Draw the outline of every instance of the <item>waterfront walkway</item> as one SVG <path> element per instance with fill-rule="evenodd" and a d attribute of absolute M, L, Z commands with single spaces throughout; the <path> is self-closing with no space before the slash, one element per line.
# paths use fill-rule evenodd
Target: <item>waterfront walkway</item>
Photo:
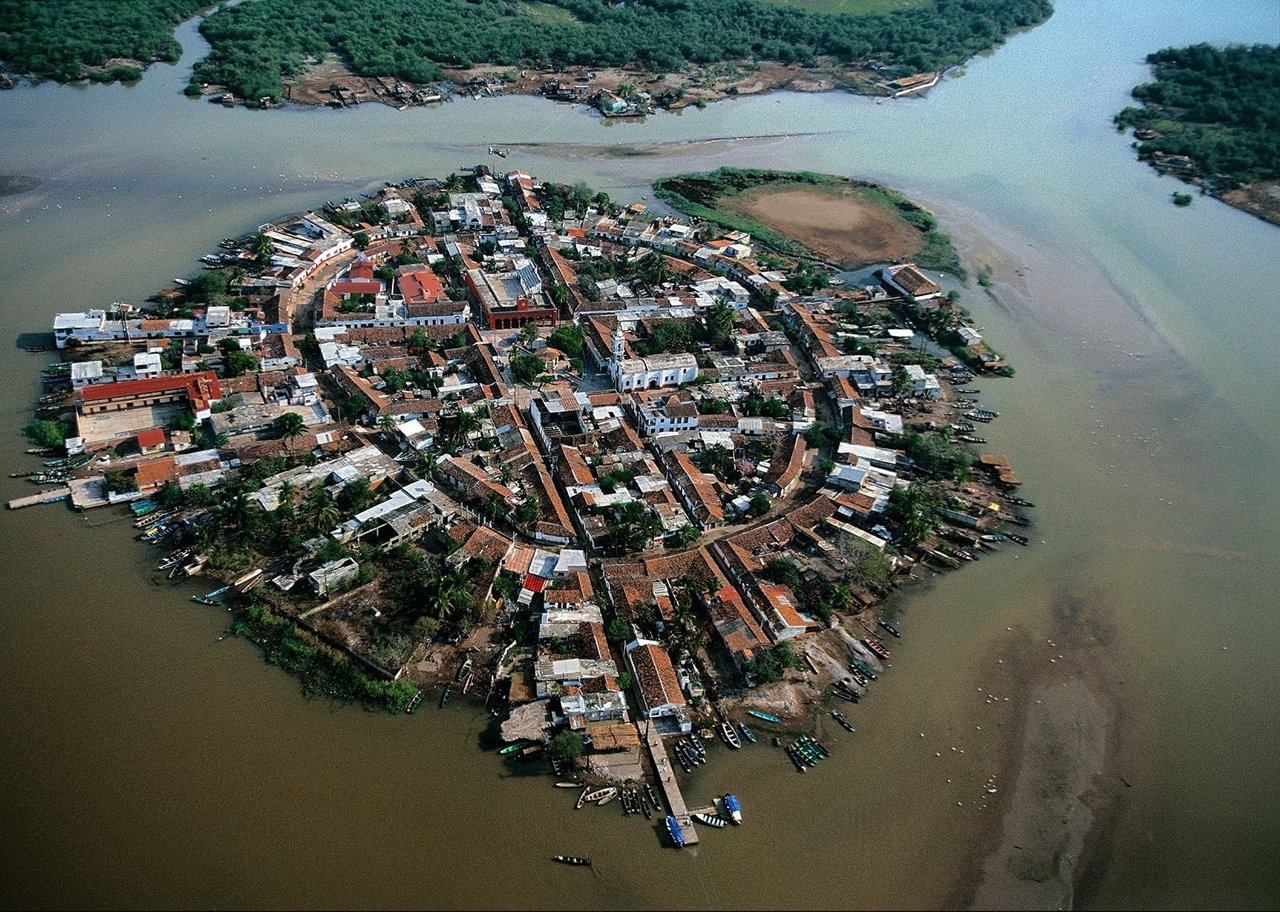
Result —
<path fill-rule="evenodd" d="M 68 486 L 46 491 L 32 495 L 18 498 L 9 501 L 7 505 L 9 509 L 17 509 L 42 503 L 52 503 L 65 499 L 71 495 L 71 490 Z"/>
<path fill-rule="evenodd" d="M 677 782 L 661 737 L 656 728 L 651 721 L 645 721 L 643 725 L 646 744 L 651 755 L 658 782 L 669 810 L 670 815 L 676 818 L 686 846 L 696 845 L 699 840 Z"/>

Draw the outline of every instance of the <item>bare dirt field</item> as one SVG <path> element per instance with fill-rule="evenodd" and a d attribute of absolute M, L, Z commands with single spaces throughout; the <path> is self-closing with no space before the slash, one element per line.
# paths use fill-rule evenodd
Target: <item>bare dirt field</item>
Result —
<path fill-rule="evenodd" d="M 805 189 L 766 191 L 749 191 L 733 198 L 721 198 L 719 205 L 741 212 L 777 232 L 795 240 L 832 262 L 851 268 L 885 262 L 897 262 L 910 259 L 920 245 L 920 232 L 887 207 L 867 199 L 854 189 L 835 191 Z"/>

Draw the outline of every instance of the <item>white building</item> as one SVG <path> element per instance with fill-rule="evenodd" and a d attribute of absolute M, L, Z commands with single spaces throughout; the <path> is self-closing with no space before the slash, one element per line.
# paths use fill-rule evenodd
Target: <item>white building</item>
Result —
<path fill-rule="evenodd" d="M 697 377 L 698 368 L 695 356 L 686 353 L 663 354 L 642 358 L 626 358 L 625 353 L 625 340 L 620 328 L 615 330 L 612 339 L 612 351 L 609 365 L 610 373 L 616 389 L 622 391 L 665 388 L 691 382 Z"/>

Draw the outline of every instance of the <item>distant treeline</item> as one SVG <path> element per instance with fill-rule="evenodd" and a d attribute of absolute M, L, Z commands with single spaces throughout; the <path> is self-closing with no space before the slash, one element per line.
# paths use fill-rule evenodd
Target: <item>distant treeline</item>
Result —
<path fill-rule="evenodd" d="M 1114 118 L 1118 127 L 1154 131 L 1155 136 L 1139 140 L 1139 156 L 1149 158 L 1158 152 L 1189 157 L 1215 190 L 1259 179 L 1280 179 L 1280 46 L 1259 45 L 1218 48 L 1205 43 L 1181 48 L 1167 48 L 1147 56 L 1157 81 L 1136 86 L 1132 94 L 1144 107 L 1127 107 Z"/>
<path fill-rule="evenodd" d="M 360 75 L 394 75 L 416 83 L 439 79 L 441 66 L 466 67 L 477 64 L 548 66 L 612 66 L 636 64 L 658 73 L 687 65 L 751 58 L 808 64 L 823 55 L 844 62 L 882 57 L 915 70 L 931 70 L 960 61 L 1000 43 L 1012 30 L 1042 22 L 1053 10 L 1048 0 L 945 0 L 886 15 L 829 15 L 760 0 L 631 0 L 623 5 L 601 0 L 550 0 L 540 3 L 505 0 L 333 0 L 304 3 L 293 0 L 254 0 L 213 13 L 201 26 L 214 51 L 197 68 L 198 79 L 227 86 L 247 100 L 281 93 L 281 77 L 300 73 L 306 59 L 335 54 Z"/>
<path fill-rule="evenodd" d="M 177 62 L 181 48 L 172 35 L 176 26 L 211 4 L 210 0 L 9 0 L 0 0 L 0 61 L 13 70 L 67 82 L 86 77 L 86 68 L 102 68 L 113 58 L 133 59 L 145 64 L 155 61 Z M 103 75 L 126 80 L 140 76 L 137 68 L 122 67 L 109 69 Z"/>

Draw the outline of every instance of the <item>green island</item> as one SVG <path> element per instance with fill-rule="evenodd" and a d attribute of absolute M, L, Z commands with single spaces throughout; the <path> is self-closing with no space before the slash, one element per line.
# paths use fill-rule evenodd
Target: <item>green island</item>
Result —
<path fill-rule="evenodd" d="M 563 185 L 479 165 L 442 179 L 418 178 L 277 220 L 202 257 L 203 268 L 144 303 L 56 315 L 44 389 L 26 433 L 44 466 L 24 474 L 43 489 L 8 506 L 69 502 L 78 510 L 127 511 L 147 547 L 158 547 L 155 582 L 231 612 L 231 633 L 257 643 L 266 659 L 297 677 L 306 692 L 400 713 L 474 700 L 496 717 L 485 739 L 511 762 L 540 761 L 599 802 L 614 788 L 630 813 L 652 814 L 661 788 L 677 846 L 698 841 L 689 819 L 732 817 L 733 805 L 685 809 L 674 767 L 690 772 L 717 733 L 734 750 L 757 739 L 752 725 L 795 738 L 777 755 L 803 772 L 827 756 L 807 735 L 819 710 L 841 722 L 887 667 L 900 622 L 882 615 L 883 598 L 908 579 L 960 567 L 987 551 L 1028 545 L 1026 502 L 1007 456 L 982 452 L 978 427 L 999 417 L 980 406 L 973 381 L 1011 373 L 942 282 L 910 258 L 929 250 L 959 266 L 930 214 L 888 188 L 828 175 L 747 169 L 680 175 L 658 184 L 676 212 L 619 203 L 583 184 Z"/>
<path fill-rule="evenodd" d="M 440 99 L 462 84 L 478 90 L 573 95 L 575 81 L 593 93 L 608 92 L 601 108 L 629 114 L 784 85 L 817 88 L 845 87 L 888 94 L 924 90 L 945 69 L 999 44 L 1014 30 L 1039 24 L 1052 13 L 1049 0 L 862 0 L 853 4 L 805 0 L 642 0 L 621 4 L 592 0 L 487 0 L 329 0 L 304 4 L 288 0 L 249 0 L 213 11 L 200 26 L 212 49 L 195 67 L 190 95 L 213 90 L 219 99 L 267 107 L 284 99 L 312 103 L 347 103 L 372 98 L 399 105 Z M 62 80 L 132 78 L 150 61 L 177 59 L 172 27 L 207 4 L 197 0 L 71 0 L 53 5 L 27 0 L 0 0 L 6 31 L 0 35 L 0 57 L 12 71 Z M 553 90 L 556 75 L 568 73 L 568 83 Z M 585 71 L 627 67 L 628 74 Z M 476 67 L 510 71 L 480 75 Z"/>
<path fill-rule="evenodd" d="M 1147 56 L 1156 80 L 1135 87 L 1132 94 L 1143 106 L 1126 108 L 1114 117 L 1118 130 L 1133 129 L 1138 156 L 1163 173 L 1172 174 L 1225 201 L 1273 223 L 1280 224 L 1280 72 L 1280 45 L 1231 46 L 1220 48 L 1204 43 L 1180 48 L 1166 48 Z M 1192 196 L 1181 191 L 1172 194 L 1175 205 L 1190 205 Z"/>

